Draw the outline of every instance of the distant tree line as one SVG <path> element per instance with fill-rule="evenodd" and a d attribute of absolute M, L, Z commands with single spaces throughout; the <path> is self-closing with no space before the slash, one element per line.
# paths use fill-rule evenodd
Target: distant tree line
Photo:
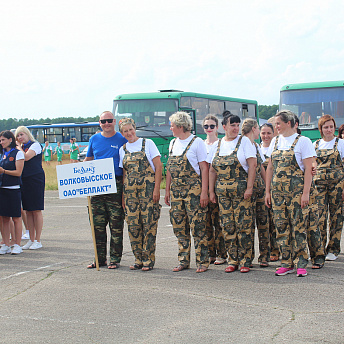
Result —
<path fill-rule="evenodd" d="M 50 118 L 32 119 L 25 118 L 21 119 L 12 118 L 4 119 L 0 120 L 0 131 L 6 130 L 15 129 L 19 126 L 26 126 L 30 125 L 46 123 L 46 124 L 65 123 L 69 123 L 92 122 L 97 121 L 99 120 L 99 116 L 94 116 L 96 117 L 85 117 L 87 118 L 79 117 L 59 117 L 51 119 Z"/>
<path fill-rule="evenodd" d="M 279 107 L 278 105 L 258 105 L 259 117 L 263 119 L 269 119 L 269 118 L 274 116 L 277 112 Z"/>
<path fill-rule="evenodd" d="M 60 117 L 49 119 L 51 118 L 32 119 L 26 118 L 20 119 L 12 118 L 4 119 L 0 120 L 0 131 L 12 129 L 16 129 L 19 126 L 25 126 L 45 123 L 49 124 L 60 123 L 67 123 L 90 122 L 99 121 L 99 115 L 94 117 L 85 117 L 87 118 L 79 117 Z M 267 119 L 275 115 L 278 110 L 278 105 L 258 105 L 259 115 L 260 118 Z"/>

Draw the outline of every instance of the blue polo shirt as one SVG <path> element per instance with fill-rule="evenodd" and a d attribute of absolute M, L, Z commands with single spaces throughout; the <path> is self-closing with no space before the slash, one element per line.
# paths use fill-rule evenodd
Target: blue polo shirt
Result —
<path fill-rule="evenodd" d="M 88 150 L 86 156 L 89 157 L 93 157 L 95 160 L 109 158 L 113 158 L 114 163 L 115 175 L 118 176 L 123 176 L 123 170 L 119 166 L 119 150 L 127 141 L 119 132 L 115 132 L 117 133 L 111 137 L 104 137 L 100 132 L 92 136 L 89 141 L 89 145 Z"/>

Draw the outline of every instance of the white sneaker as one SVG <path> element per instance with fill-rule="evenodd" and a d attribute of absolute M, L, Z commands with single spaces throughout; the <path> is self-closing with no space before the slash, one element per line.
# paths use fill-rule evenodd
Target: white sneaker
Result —
<path fill-rule="evenodd" d="M 328 261 L 333 261 L 337 259 L 338 257 L 332 253 L 328 253 L 326 256 L 325 260 Z"/>
<path fill-rule="evenodd" d="M 42 245 L 40 241 L 39 243 L 36 239 L 29 248 L 30 250 L 34 250 L 37 249 L 42 248 Z"/>
<path fill-rule="evenodd" d="M 2 255 L 6 254 L 11 253 L 11 248 L 8 246 L 4 244 L 3 244 L 0 249 L 0 254 Z"/>
<path fill-rule="evenodd" d="M 22 248 L 17 244 L 14 244 L 12 249 L 11 252 L 12 255 L 19 254 L 23 252 Z"/>
<path fill-rule="evenodd" d="M 22 235 L 21 239 L 24 240 L 30 239 L 29 232 L 27 231 L 26 233 Z"/>
<path fill-rule="evenodd" d="M 23 247 L 22 245 L 22 249 L 25 250 L 29 249 L 33 243 L 30 239 Z"/>

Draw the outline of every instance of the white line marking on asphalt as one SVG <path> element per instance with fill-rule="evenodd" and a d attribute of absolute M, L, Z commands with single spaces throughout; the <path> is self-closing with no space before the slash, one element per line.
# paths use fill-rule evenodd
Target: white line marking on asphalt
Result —
<path fill-rule="evenodd" d="M 4 280 L 14 277 L 20 276 L 20 275 L 35 271 L 41 270 L 47 268 L 58 265 L 63 264 L 63 262 L 58 262 L 60 263 L 57 263 L 41 267 L 33 269 L 33 270 L 24 271 L 16 273 L 17 274 L 10 275 L 6 277 L 1 278 L 0 280 Z"/>

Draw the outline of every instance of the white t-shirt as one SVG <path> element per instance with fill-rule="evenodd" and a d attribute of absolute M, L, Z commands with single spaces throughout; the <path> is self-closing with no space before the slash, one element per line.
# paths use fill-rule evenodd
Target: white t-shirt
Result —
<path fill-rule="evenodd" d="M 294 149 L 294 153 L 298 164 L 301 170 L 304 171 L 304 165 L 302 160 L 312 157 L 316 157 L 316 153 L 312 143 L 310 139 L 301 135 Z M 289 150 L 298 135 L 297 133 L 287 137 L 282 136 L 284 135 L 279 135 L 277 150 Z M 276 138 L 275 136 L 272 140 L 266 155 L 270 157 L 275 145 Z"/>
<path fill-rule="evenodd" d="M 319 150 L 326 149 L 333 149 L 335 142 L 336 138 L 331 139 L 333 140 L 327 142 L 322 139 L 320 140 L 318 148 Z M 341 159 L 343 159 L 344 157 L 344 141 L 343 139 L 339 139 L 338 143 L 337 148 L 340 154 Z M 316 142 L 313 143 L 314 149 L 316 145 Z"/>
<path fill-rule="evenodd" d="M 212 144 L 209 144 L 204 140 L 206 146 L 207 152 L 207 156 L 208 156 L 212 149 L 215 143 L 217 144 L 219 140 L 214 141 Z"/>
<path fill-rule="evenodd" d="M 20 160 L 24 160 L 25 158 L 24 153 L 22 151 L 18 151 L 16 157 L 16 161 Z M 1 188 L 12 189 L 19 189 L 20 187 L 19 183 L 18 185 L 3 187 Z"/>
<path fill-rule="evenodd" d="M 154 142 L 150 139 L 146 139 L 145 148 L 145 153 L 150 164 L 154 171 L 155 173 L 155 167 L 152 161 L 155 157 L 160 156 L 160 153 Z M 132 143 L 127 142 L 126 145 L 126 149 L 131 153 L 141 151 L 143 139 L 139 138 L 138 140 Z M 123 169 L 123 160 L 125 153 L 122 145 L 119 151 L 119 158 L 120 156 L 119 167 Z"/>
<path fill-rule="evenodd" d="M 256 149 L 254 145 L 250 140 L 250 139 L 243 135 L 237 154 L 238 159 L 240 163 L 247 173 L 249 167 L 247 163 L 247 158 L 256 158 Z M 239 139 L 241 135 L 238 135 L 234 140 L 230 141 L 225 141 L 225 138 L 221 139 L 221 145 L 220 147 L 219 156 L 226 156 L 231 154 L 235 149 Z M 211 164 L 215 156 L 218 145 L 218 141 L 213 144 L 212 149 L 207 158 L 207 162 Z"/>
<path fill-rule="evenodd" d="M 197 174 L 200 175 L 199 163 L 207 160 L 207 151 L 206 146 L 204 142 L 201 138 L 197 137 L 192 144 L 190 148 L 186 154 L 186 156 L 191 165 L 194 169 Z M 174 156 L 178 156 L 182 155 L 189 143 L 195 135 L 191 134 L 187 139 L 183 140 L 176 138 L 171 155 Z M 169 147 L 169 153 L 171 150 L 172 144 L 174 140 L 171 140 Z"/>
<path fill-rule="evenodd" d="M 46 156 L 50 156 L 50 152 L 48 151 L 52 151 L 52 147 L 50 146 L 46 146 L 43 148 L 45 152 L 44 156 L 45 155 Z"/>
<path fill-rule="evenodd" d="M 266 147 L 260 146 L 260 148 L 263 154 L 266 155 L 267 155 L 267 154 L 269 147 Z"/>
<path fill-rule="evenodd" d="M 33 150 L 36 154 L 37 155 L 41 153 L 42 152 L 42 148 L 40 144 L 38 142 L 34 142 L 29 148 L 29 150 Z"/>

